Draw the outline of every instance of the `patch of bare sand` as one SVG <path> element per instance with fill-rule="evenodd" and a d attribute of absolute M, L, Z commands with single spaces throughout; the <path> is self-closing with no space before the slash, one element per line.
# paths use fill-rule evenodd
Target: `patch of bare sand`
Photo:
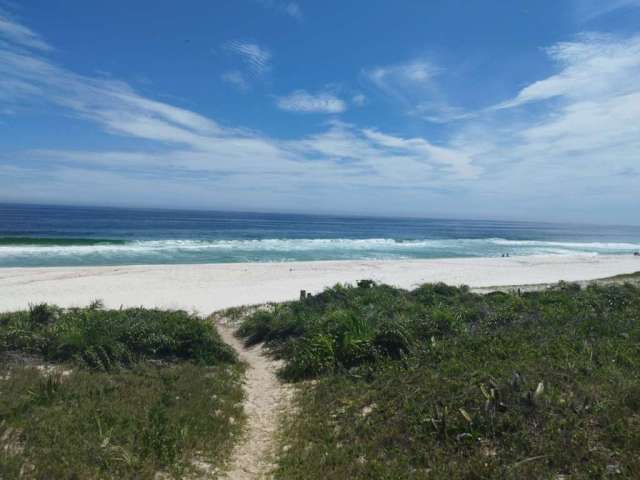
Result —
<path fill-rule="evenodd" d="M 92 300 L 101 299 L 107 308 L 131 307 L 172 308 L 210 312 L 236 306 L 295 300 L 302 289 L 313 294 L 338 283 L 353 283 L 358 280 L 367 279 L 403 288 L 413 288 L 424 283 L 441 281 L 453 285 L 467 284 L 472 288 L 588 280 L 640 271 L 640 258 L 629 255 L 548 255 L 525 257 L 366 261 L 337 261 L 187 265 L 169 265 L 96 267 L 0 268 L 0 311 L 13 311 L 28 308 L 29 304 L 45 302 L 63 307 L 88 305 Z"/>
<path fill-rule="evenodd" d="M 275 465 L 276 433 L 280 423 L 280 415 L 287 411 L 291 405 L 293 389 L 279 380 L 276 373 L 282 363 L 269 358 L 262 344 L 249 348 L 234 336 L 235 327 L 229 320 L 221 319 L 217 321 L 218 330 L 224 341 L 236 350 L 241 361 L 247 363 L 247 369 L 244 387 L 245 391 L 245 410 L 247 421 L 245 432 L 234 448 L 226 473 L 221 478 L 229 480 L 242 480 L 269 479 Z"/>

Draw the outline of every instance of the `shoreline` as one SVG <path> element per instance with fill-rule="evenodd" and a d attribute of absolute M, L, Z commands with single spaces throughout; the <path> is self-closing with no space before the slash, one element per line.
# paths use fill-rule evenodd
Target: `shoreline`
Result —
<path fill-rule="evenodd" d="M 0 311 L 24 309 L 31 303 L 47 302 L 64 307 L 85 306 L 93 300 L 100 299 L 110 308 L 138 306 L 192 310 L 205 314 L 228 307 L 298 299 L 300 290 L 315 293 L 338 283 L 352 283 L 361 279 L 369 279 L 407 289 L 426 283 L 441 281 L 453 285 L 466 285 L 477 289 L 526 285 L 549 284 L 561 281 L 587 281 L 640 271 L 640 258 L 628 255 L 537 255 L 533 256 L 452 258 L 417 260 L 351 260 L 295 262 L 142 265 L 75 267 L 0 267 Z"/>

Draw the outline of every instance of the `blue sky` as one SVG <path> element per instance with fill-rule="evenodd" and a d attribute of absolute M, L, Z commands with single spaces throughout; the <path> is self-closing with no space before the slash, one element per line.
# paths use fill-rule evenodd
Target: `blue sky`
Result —
<path fill-rule="evenodd" d="M 490 218 L 640 224 L 640 0 L 390 1 L 299 1 L 281 0 L 88 2 L 78 0 L 0 1 L 0 201 L 42 203 L 475 218 Z"/>

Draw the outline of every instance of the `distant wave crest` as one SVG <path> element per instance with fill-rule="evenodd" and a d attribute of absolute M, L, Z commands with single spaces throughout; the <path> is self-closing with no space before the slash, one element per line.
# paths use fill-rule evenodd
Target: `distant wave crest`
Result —
<path fill-rule="evenodd" d="M 10 237 L 0 237 L 0 258 L 32 256 L 122 256 L 126 257 L 147 256 L 198 255 L 232 254 L 236 252 L 248 252 L 258 255 L 262 252 L 280 253 L 285 260 L 285 254 L 320 252 L 325 257 L 333 252 L 341 253 L 341 259 L 345 254 L 352 253 L 354 258 L 370 258 L 366 252 L 412 257 L 485 256 L 494 256 L 504 252 L 518 255 L 551 254 L 600 253 L 609 254 L 624 253 L 640 249 L 640 243 L 570 242 L 526 240 L 511 240 L 500 238 L 470 239 L 406 240 L 383 238 L 353 239 L 283 239 L 223 240 L 146 240 L 130 241 L 103 239 L 77 239 Z"/>
<path fill-rule="evenodd" d="M 507 246 L 543 246 L 567 248 L 587 248 L 600 249 L 623 250 L 636 249 L 640 248 L 640 244 L 632 243 L 608 242 L 561 242 L 547 241 L 525 240 L 492 239 L 495 244 Z"/>
<path fill-rule="evenodd" d="M 20 237 L 11 236 L 7 237 L 0 237 L 0 246 L 15 246 L 19 245 L 36 246 L 75 246 L 82 245 L 86 246 L 99 245 L 122 245 L 127 242 L 124 240 L 103 239 L 87 238 L 61 238 L 39 237 Z"/>

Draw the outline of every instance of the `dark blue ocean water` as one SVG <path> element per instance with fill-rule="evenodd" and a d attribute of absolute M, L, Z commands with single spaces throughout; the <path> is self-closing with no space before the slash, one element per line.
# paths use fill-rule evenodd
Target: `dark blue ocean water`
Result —
<path fill-rule="evenodd" d="M 640 227 L 604 226 L 474 220 L 402 219 L 251 213 L 11 205 L 0 205 L 0 267 L 29 266 L 152 264 L 368 259 L 433 258 L 541 254 L 629 254 L 640 249 Z"/>

